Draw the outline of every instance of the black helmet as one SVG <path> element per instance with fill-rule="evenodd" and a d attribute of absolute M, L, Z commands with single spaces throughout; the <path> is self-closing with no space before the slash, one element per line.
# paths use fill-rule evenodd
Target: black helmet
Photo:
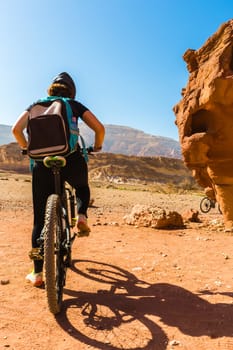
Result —
<path fill-rule="evenodd" d="M 52 83 L 61 83 L 67 86 L 70 90 L 73 99 L 74 98 L 75 98 L 76 93 L 76 89 L 75 84 L 73 80 L 69 74 L 65 72 L 63 72 L 61 73 L 53 79 Z"/>

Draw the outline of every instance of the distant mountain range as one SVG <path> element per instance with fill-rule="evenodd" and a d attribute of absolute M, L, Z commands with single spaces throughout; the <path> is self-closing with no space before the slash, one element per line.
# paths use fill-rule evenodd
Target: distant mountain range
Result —
<path fill-rule="evenodd" d="M 148 157 L 140 156 L 128 156 L 126 155 L 100 152 L 101 153 L 90 155 L 88 165 L 90 180 L 103 185 L 122 185 L 126 184 L 135 185 L 142 185 L 149 189 L 149 186 L 154 186 L 161 192 L 163 185 L 170 191 L 173 187 L 179 189 L 192 189 L 197 188 L 195 181 L 189 169 L 187 169 L 181 159 L 177 159 L 159 156 Z M 0 172 L 6 173 L 9 172 L 29 174 L 29 158 L 21 154 L 20 149 L 17 143 L 13 142 L 6 145 L 0 146 Z"/>
<path fill-rule="evenodd" d="M 8 144 L 12 142 L 15 142 L 15 140 L 11 132 L 11 126 L 5 125 L 0 124 L 0 145 L 4 145 Z"/>
<path fill-rule="evenodd" d="M 130 127 L 113 125 L 105 125 L 106 132 L 104 145 L 103 148 L 103 152 L 133 156 L 159 156 L 180 159 L 181 157 L 181 152 L 179 142 L 171 138 L 151 135 Z M 12 142 L 15 142 L 11 132 L 11 126 L 0 124 L 0 145 L 6 145 Z M 79 127 L 80 129 L 80 133 L 84 139 L 87 146 L 93 143 L 94 134 L 84 123 L 80 123 Z"/>

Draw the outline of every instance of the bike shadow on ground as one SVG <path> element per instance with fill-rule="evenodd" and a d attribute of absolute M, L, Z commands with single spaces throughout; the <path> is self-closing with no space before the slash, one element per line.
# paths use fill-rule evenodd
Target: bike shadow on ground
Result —
<path fill-rule="evenodd" d="M 200 297 L 205 294 L 215 294 L 209 291 L 201 291 L 198 293 L 193 293 L 179 286 L 166 283 L 159 283 L 151 284 L 145 281 L 140 280 L 133 274 L 119 267 L 92 260 L 75 260 L 72 269 L 74 273 L 90 280 L 98 282 L 103 284 L 104 288 L 99 290 L 95 293 L 65 289 L 64 293 L 70 297 L 63 302 L 63 311 L 55 318 L 61 327 L 65 330 L 72 336 L 82 342 L 103 350 L 117 350 L 121 348 L 92 338 L 88 335 L 83 333 L 69 318 L 69 309 L 76 308 L 80 310 L 79 315 L 81 315 L 86 326 L 96 330 L 94 332 L 112 331 L 116 328 L 121 326 L 124 322 L 131 322 L 136 320 L 149 330 L 150 334 L 150 340 L 145 345 L 136 347 L 130 346 L 123 349 L 137 349 L 146 350 L 155 349 L 164 350 L 167 348 L 168 338 L 164 330 L 168 326 L 177 328 L 184 334 L 194 337 L 207 336 L 211 338 L 229 337 L 233 337 L 233 329 L 232 325 L 233 317 L 233 305 L 231 300 L 227 303 L 221 303 L 213 304 Z M 114 316 L 97 317 L 98 308 L 103 305 L 111 310 Z M 152 321 L 150 316 L 155 316 L 159 321 L 159 325 Z M 233 297 L 233 293 L 220 293 L 229 297 Z M 160 324 L 164 325 L 164 329 Z"/>

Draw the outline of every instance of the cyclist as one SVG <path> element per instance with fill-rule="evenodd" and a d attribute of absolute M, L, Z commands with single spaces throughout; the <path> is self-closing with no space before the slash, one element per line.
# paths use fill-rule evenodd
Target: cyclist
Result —
<path fill-rule="evenodd" d="M 66 181 L 75 188 L 79 206 L 78 211 L 77 226 L 81 233 L 88 235 L 90 231 L 87 221 L 87 211 L 90 198 L 90 191 L 88 183 L 88 170 L 86 162 L 82 154 L 78 145 L 77 150 L 66 157 L 66 166 L 61 171 L 61 175 L 62 181 Z M 32 233 L 32 251 L 39 246 L 38 242 L 44 223 L 44 218 L 46 202 L 49 195 L 54 193 L 54 181 L 52 171 L 45 167 L 42 161 L 35 161 L 32 171 L 32 187 L 33 207 L 34 219 Z M 68 103 L 70 103 L 74 117 L 77 122 L 80 117 L 86 125 L 93 130 L 95 135 L 94 144 L 94 152 L 101 151 L 105 133 L 104 127 L 102 124 L 89 109 L 76 100 L 72 100 Z M 76 87 L 74 81 L 68 73 L 63 72 L 56 76 L 47 90 L 49 96 L 58 96 L 67 97 L 74 99 L 76 94 Z M 30 109 L 37 102 L 35 102 L 22 113 L 12 127 L 12 132 L 22 150 L 27 150 L 27 139 L 23 131 L 27 128 L 27 122 Z M 42 272 L 43 270 L 43 260 L 34 260 L 34 268 L 32 272 L 25 277 L 30 282 L 35 286 L 41 286 L 43 282 Z"/>

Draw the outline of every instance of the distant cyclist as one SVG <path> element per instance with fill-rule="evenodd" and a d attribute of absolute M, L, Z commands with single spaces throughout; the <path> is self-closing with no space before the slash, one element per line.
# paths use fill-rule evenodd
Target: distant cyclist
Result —
<path fill-rule="evenodd" d="M 66 181 L 75 188 L 79 206 L 78 211 L 77 226 L 80 231 L 89 234 L 90 230 L 87 221 L 87 211 L 90 200 L 90 191 L 88 183 L 88 170 L 86 162 L 78 145 L 77 150 L 66 157 L 66 166 L 61 171 L 62 181 Z M 72 109 L 73 117 L 78 123 L 78 118 L 81 118 L 85 124 L 93 130 L 95 135 L 94 144 L 94 152 L 100 151 L 104 140 L 105 130 L 102 124 L 89 109 L 79 102 L 74 100 L 76 93 L 76 87 L 74 81 L 68 73 L 64 72 L 56 76 L 47 90 L 49 96 L 54 96 L 67 97 L 73 99 L 69 102 Z M 39 247 L 38 241 L 44 224 L 44 218 L 46 202 L 49 195 L 54 193 L 54 181 L 51 169 L 46 168 L 42 161 L 35 161 L 32 172 L 32 186 L 33 204 L 34 220 L 32 234 L 32 249 Z M 36 103 L 36 101 L 21 114 L 13 126 L 12 131 L 21 149 L 27 150 L 27 141 L 24 132 L 27 127 L 27 122 L 30 110 Z M 32 272 L 25 277 L 30 282 L 35 286 L 41 286 L 43 282 L 43 260 L 34 260 L 34 268 Z"/>

